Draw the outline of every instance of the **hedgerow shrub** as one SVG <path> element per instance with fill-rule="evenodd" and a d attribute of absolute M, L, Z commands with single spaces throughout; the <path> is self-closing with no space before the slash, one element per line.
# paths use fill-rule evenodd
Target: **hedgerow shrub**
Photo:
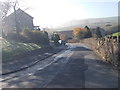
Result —
<path fill-rule="evenodd" d="M 20 42 L 34 43 L 35 43 L 49 44 L 49 42 L 48 33 L 45 31 L 40 31 L 34 30 L 24 29 L 23 31 L 19 33 L 19 36 L 18 34 L 14 32 L 13 34 L 13 32 L 9 33 L 6 37 L 6 39 L 9 39 Z"/>
<path fill-rule="evenodd" d="M 25 38 L 27 42 L 28 41 L 34 43 L 39 43 L 48 44 L 49 42 L 48 33 L 45 31 L 39 31 L 35 30 L 33 31 L 25 29 L 25 31 L 24 29 L 21 33 L 21 36 Z"/>
<path fill-rule="evenodd" d="M 54 43 L 57 47 L 59 44 L 59 42 L 58 42 L 60 39 L 59 34 L 55 33 L 54 32 L 51 36 L 51 38 L 54 42 Z"/>

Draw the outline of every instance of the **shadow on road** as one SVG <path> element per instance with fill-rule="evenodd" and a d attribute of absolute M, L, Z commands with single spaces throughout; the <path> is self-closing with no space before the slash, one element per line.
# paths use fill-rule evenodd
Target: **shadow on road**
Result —
<path fill-rule="evenodd" d="M 85 88 L 85 84 L 93 86 L 94 88 L 98 88 L 109 87 L 109 86 L 114 88 L 114 85 L 118 83 L 116 83 L 116 79 L 114 75 L 115 74 L 110 74 L 114 72 L 112 72 L 108 69 L 105 68 L 108 68 L 105 63 L 104 65 L 103 65 L 105 69 L 102 70 L 102 67 L 99 65 L 93 65 L 91 61 L 96 61 L 93 59 L 88 59 L 88 61 L 90 61 L 92 67 L 88 68 L 91 70 L 89 71 L 87 67 L 87 66 L 84 62 L 84 58 L 79 58 L 78 60 L 76 57 L 72 58 L 71 59 L 65 66 L 60 69 L 58 68 L 57 64 L 52 65 L 54 66 L 48 66 L 50 67 L 46 68 L 43 70 L 29 76 L 24 77 L 20 79 L 11 81 L 10 82 L 3 82 L 3 84 L 6 83 L 7 86 L 6 87 L 12 86 L 16 88 L 24 87 L 27 88 Z M 60 72 L 57 75 L 55 74 L 58 70 Z M 86 73 L 84 72 L 87 71 Z M 45 85 L 42 85 L 43 84 Z"/>
<path fill-rule="evenodd" d="M 43 70 L 39 71 L 35 72 L 37 73 L 32 73 L 31 75 L 27 75 L 24 77 L 20 79 L 7 82 L 5 82 L 6 85 L 4 86 L 9 87 L 18 87 L 35 88 L 85 88 L 87 85 L 87 87 L 98 88 L 117 88 L 117 83 L 118 85 L 117 79 L 116 72 L 113 71 L 113 69 L 111 69 L 111 65 L 106 64 L 108 63 L 101 62 L 99 58 L 93 58 L 93 59 L 90 57 L 85 58 L 85 56 L 91 54 L 90 52 L 93 50 L 83 47 L 77 47 L 70 51 L 74 51 L 74 53 L 70 58 L 69 62 L 64 65 L 60 65 L 59 62 L 59 61 L 56 63 L 54 63 Z M 85 51 L 84 53 L 80 51 Z M 40 68 L 36 68 L 36 70 L 38 69 Z M 88 53 L 90 53 L 89 54 L 85 54 Z"/>
<path fill-rule="evenodd" d="M 91 51 L 93 50 L 83 47 L 77 47 L 71 50 L 72 51 Z"/>

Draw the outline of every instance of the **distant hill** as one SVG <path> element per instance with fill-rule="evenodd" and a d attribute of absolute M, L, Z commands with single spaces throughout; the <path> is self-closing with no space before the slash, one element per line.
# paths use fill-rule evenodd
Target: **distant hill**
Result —
<path fill-rule="evenodd" d="M 114 24 L 114 25 L 107 27 L 106 26 L 102 28 L 108 33 L 106 34 L 110 34 L 115 33 L 117 32 L 120 32 L 119 28 L 120 30 L 120 25 L 116 24 Z"/>
<path fill-rule="evenodd" d="M 95 18 L 80 20 L 73 20 L 64 24 L 63 25 L 53 29 L 55 30 L 53 31 L 67 31 L 65 30 L 69 31 L 67 30 L 73 30 L 74 27 L 83 27 L 87 25 L 88 26 L 91 28 L 94 28 L 98 26 L 107 30 L 112 29 L 112 27 L 116 27 L 118 24 L 118 18 L 116 15 L 115 17 L 111 17 L 101 18 Z"/>

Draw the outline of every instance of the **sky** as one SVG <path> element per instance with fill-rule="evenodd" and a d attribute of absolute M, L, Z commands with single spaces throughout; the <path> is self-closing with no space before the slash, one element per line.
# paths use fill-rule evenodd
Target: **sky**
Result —
<path fill-rule="evenodd" d="M 20 4 L 21 9 L 24 9 L 28 7 L 30 8 L 25 11 L 26 12 L 30 14 L 30 15 L 34 17 L 34 25 L 36 25 L 42 27 L 56 27 L 61 25 L 69 21 L 74 20 L 78 20 L 90 18 L 97 18 L 106 17 L 117 16 L 118 14 L 118 1 L 120 0 L 105 0 L 107 1 L 101 0 L 89 0 L 89 3 L 88 0 L 21 0 Z"/>

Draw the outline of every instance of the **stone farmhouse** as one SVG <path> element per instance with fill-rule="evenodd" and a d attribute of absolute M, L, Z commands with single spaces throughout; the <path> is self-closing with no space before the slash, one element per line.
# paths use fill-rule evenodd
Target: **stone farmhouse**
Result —
<path fill-rule="evenodd" d="M 20 32 L 25 29 L 27 28 L 28 29 L 33 30 L 34 27 L 33 22 L 33 17 L 28 14 L 22 10 L 21 9 L 17 9 L 19 10 L 16 10 L 16 19 L 15 18 L 15 13 L 14 15 L 15 12 L 14 12 L 8 16 L 3 20 L 3 32 L 6 36 L 8 33 L 15 32 L 16 30 L 16 26 L 18 31 L 19 29 L 19 33 Z"/>

